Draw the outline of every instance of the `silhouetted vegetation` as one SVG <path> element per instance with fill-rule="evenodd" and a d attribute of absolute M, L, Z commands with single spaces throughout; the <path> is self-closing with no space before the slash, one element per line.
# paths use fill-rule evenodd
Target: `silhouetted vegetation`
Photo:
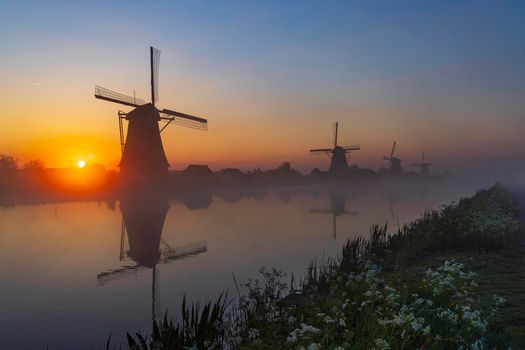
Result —
<path fill-rule="evenodd" d="M 188 308 L 186 304 L 186 298 L 183 299 L 181 315 L 181 322 L 175 323 L 165 315 L 162 321 L 153 321 L 153 330 L 151 336 L 144 336 L 139 332 L 134 335 L 128 333 L 127 338 L 130 349 L 142 350 L 167 349 L 185 349 L 191 347 L 198 349 L 222 349 L 226 348 L 229 340 L 229 328 L 226 322 L 225 312 L 228 305 L 226 296 L 222 295 L 214 303 L 210 302 L 206 303 L 202 308 L 198 303 L 192 305 Z"/>

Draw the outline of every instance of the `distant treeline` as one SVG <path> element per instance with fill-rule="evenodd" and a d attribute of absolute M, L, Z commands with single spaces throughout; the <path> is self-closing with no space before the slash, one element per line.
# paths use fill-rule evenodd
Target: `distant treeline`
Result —
<path fill-rule="evenodd" d="M 366 180 L 374 179 L 387 174 L 383 171 L 376 172 L 370 169 L 362 168 L 355 164 L 351 165 L 346 173 L 340 173 L 336 174 L 324 172 L 315 167 L 309 174 L 304 174 L 292 167 L 290 162 L 285 161 L 275 169 L 263 170 L 259 168 L 244 172 L 237 168 L 225 168 L 218 171 L 214 172 L 206 165 L 190 165 L 185 169 L 181 171 L 172 171 L 171 173 L 174 184 L 182 184 L 186 185 L 201 184 L 236 185 L 261 185 L 298 184 L 322 182 Z M 414 173 L 407 173 L 407 175 L 417 175 Z"/>
<path fill-rule="evenodd" d="M 0 155 L 0 202 L 9 202 L 11 197 L 44 198 L 52 197 L 67 198 L 83 198 L 88 197 L 105 198 L 118 196 L 119 184 L 119 175 L 117 170 L 107 170 L 100 164 L 88 164 L 83 168 L 47 168 L 43 161 L 36 159 L 20 165 L 14 157 L 7 155 Z M 170 181 L 164 188 L 171 191 L 207 187 L 225 186 L 232 187 L 239 187 L 273 185 L 296 185 L 335 182 L 381 180 L 387 177 L 394 178 L 382 169 L 378 173 L 370 169 L 361 168 L 355 164 L 349 166 L 348 171 L 342 174 L 336 174 L 320 171 L 317 167 L 308 174 L 304 174 L 292 167 L 291 162 L 284 162 L 276 168 L 267 170 L 258 169 L 243 171 L 237 168 L 225 168 L 214 172 L 206 165 L 189 165 L 186 169 L 177 171 L 170 171 Z M 412 180 L 418 176 L 414 173 L 405 173 L 402 178 Z"/>

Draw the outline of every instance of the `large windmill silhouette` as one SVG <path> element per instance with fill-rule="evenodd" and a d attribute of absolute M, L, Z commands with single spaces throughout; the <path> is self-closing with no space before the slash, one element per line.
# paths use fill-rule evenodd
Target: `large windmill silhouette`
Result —
<path fill-rule="evenodd" d="M 426 153 L 422 152 L 421 161 L 420 163 L 415 163 L 411 165 L 414 166 L 421 168 L 419 174 L 422 176 L 429 176 L 429 167 L 433 164 L 425 162 L 425 154 Z"/>
<path fill-rule="evenodd" d="M 128 184 L 162 184 L 168 177 L 168 163 L 162 143 L 161 132 L 170 124 L 175 124 L 187 127 L 207 130 L 207 120 L 202 118 L 182 113 L 169 109 L 160 109 L 155 106 L 158 99 L 158 73 L 160 57 L 160 50 L 150 47 L 151 102 L 147 103 L 143 100 L 115 92 L 99 86 L 95 86 L 95 97 L 101 99 L 135 108 L 129 113 L 119 111 L 118 115 L 122 156 L 120 164 L 121 180 Z M 126 137 L 123 123 L 124 119 L 129 122 Z M 165 122 L 161 129 L 158 125 L 161 121 Z"/>
<path fill-rule="evenodd" d="M 338 145 L 338 121 L 334 125 L 334 148 L 311 149 L 310 152 L 312 154 L 325 154 L 330 157 L 331 160 L 329 170 L 329 175 L 343 175 L 348 173 L 348 159 L 350 152 L 356 150 L 360 150 L 360 145 L 355 145 L 342 147 Z"/>

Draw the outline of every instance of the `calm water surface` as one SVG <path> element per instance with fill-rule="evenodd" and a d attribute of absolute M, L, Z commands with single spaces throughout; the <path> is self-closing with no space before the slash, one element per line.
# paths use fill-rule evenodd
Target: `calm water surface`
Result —
<path fill-rule="evenodd" d="M 441 183 L 403 187 L 380 185 L 358 185 L 342 188 L 275 188 L 244 191 L 230 191 L 188 193 L 177 198 L 156 198 L 136 196 L 108 202 L 77 202 L 0 208 L 0 337 L 2 345 L 9 349 L 28 349 L 37 348 L 64 349 L 101 348 L 111 330 L 116 343 L 124 342 L 125 331 L 150 330 L 151 317 L 167 312 L 177 316 L 183 295 L 187 295 L 190 300 L 204 300 L 217 297 L 224 290 L 234 291 L 233 272 L 240 283 L 257 276 L 259 267 L 277 267 L 290 275 L 301 276 L 308 261 L 315 257 L 336 256 L 345 241 L 357 235 L 367 235 L 372 224 L 388 222 L 391 229 L 417 217 L 426 209 L 435 208 L 474 193 L 478 185 L 463 186 Z"/>

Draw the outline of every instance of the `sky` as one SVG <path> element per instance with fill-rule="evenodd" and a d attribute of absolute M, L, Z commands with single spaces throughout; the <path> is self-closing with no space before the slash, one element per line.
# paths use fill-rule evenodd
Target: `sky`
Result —
<path fill-rule="evenodd" d="M 398 155 L 408 168 L 425 151 L 426 159 L 433 162 L 435 171 L 458 171 L 525 164 L 525 7 L 524 1 L 95 1 L 0 1 L 0 152 L 15 156 L 21 163 L 38 157 L 51 167 L 70 167 L 81 159 L 115 169 L 120 157 L 117 111 L 129 108 L 93 98 L 95 84 L 130 95 L 149 99 L 149 45 L 160 48 L 159 106 L 207 118 L 210 124 L 207 133 L 172 125 L 162 133 L 165 150 L 173 169 L 182 169 L 190 163 L 207 164 L 213 167 L 272 168 L 287 160 L 302 171 L 328 167 L 328 158 L 309 155 L 308 149 L 332 146 L 332 122 L 340 122 L 340 144 L 359 144 L 362 149 L 351 154 L 352 163 L 378 169 L 396 139 Z"/>

